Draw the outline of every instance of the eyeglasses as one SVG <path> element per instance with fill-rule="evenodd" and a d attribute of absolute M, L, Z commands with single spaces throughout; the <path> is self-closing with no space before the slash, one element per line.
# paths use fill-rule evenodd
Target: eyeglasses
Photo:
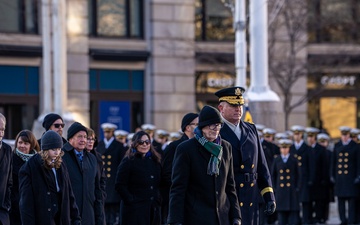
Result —
<path fill-rule="evenodd" d="M 191 125 L 198 126 L 198 123 L 192 123 L 188 124 Z"/>
<path fill-rule="evenodd" d="M 87 138 L 87 141 L 90 142 L 95 142 L 97 140 L 94 138 Z"/>
<path fill-rule="evenodd" d="M 221 123 L 217 123 L 219 124 L 212 124 L 208 126 L 209 128 L 209 129 L 213 130 L 217 130 L 222 128 L 223 124 Z"/>
<path fill-rule="evenodd" d="M 149 145 L 150 143 L 150 141 L 148 140 L 142 141 L 144 140 L 139 140 L 138 143 L 139 145 L 143 145 L 144 144 Z"/>
<path fill-rule="evenodd" d="M 53 124 L 55 128 L 60 128 L 60 127 L 64 128 L 65 124 Z"/>

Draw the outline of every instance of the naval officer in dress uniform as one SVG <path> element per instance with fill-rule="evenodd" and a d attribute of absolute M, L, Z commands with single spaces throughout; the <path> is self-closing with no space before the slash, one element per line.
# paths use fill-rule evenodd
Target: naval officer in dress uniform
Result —
<path fill-rule="evenodd" d="M 114 132 L 117 128 L 116 124 L 108 123 L 102 123 L 101 127 L 104 133 L 104 139 L 100 141 L 97 147 L 97 151 L 101 154 L 104 166 L 104 170 L 106 177 L 106 189 L 107 197 L 105 201 L 105 205 L 106 221 L 108 225 L 119 224 L 120 207 L 120 195 L 116 192 L 115 187 L 117 168 L 125 154 L 126 150 L 122 143 L 119 142 L 115 139 Z"/>
<path fill-rule="evenodd" d="M 338 199 L 338 207 L 341 224 L 356 224 L 356 201 L 359 196 L 360 174 L 360 149 L 358 144 L 353 141 L 350 137 L 350 127 L 344 126 L 340 126 L 341 136 L 340 141 L 335 144 L 333 153 L 331 161 L 331 180 L 334 184 L 335 195 Z M 346 216 L 346 208 L 348 209 L 348 216 Z M 346 203 L 349 205 L 346 207 Z"/>
<path fill-rule="evenodd" d="M 218 109 L 224 122 L 224 125 L 220 132 L 221 137 L 232 144 L 233 158 L 234 174 L 239 202 L 242 214 L 242 224 L 251 225 L 258 224 L 258 194 L 259 190 L 265 202 L 265 213 L 269 215 L 273 214 L 276 208 L 275 199 L 272 186 L 270 174 L 258 134 L 255 125 L 241 120 L 243 109 L 244 99 L 242 95 L 246 89 L 240 87 L 231 87 L 217 91 L 215 94 L 219 99 Z"/>

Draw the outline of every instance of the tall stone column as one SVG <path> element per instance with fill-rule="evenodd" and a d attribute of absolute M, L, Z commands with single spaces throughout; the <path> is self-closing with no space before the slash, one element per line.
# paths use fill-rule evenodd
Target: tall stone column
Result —
<path fill-rule="evenodd" d="M 89 125 L 89 103 L 90 99 L 89 92 L 89 59 L 88 52 L 89 48 L 88 37 L 88 6 L 89 2 L 86 0 L 67 0 L 67 69 L 68 79 L 67 83 L 68 87 L 68 91 L 67 114 L 70 119 L 83 123 L 85 125 Z"/>
<path fill-rule="evenodd" d="M 195 7 L 194 0 L 150 0 L 151 7 L 150 26 L 152 31 L 148 40 L 151 47 L 152 55 L 149 68 L 151 69 L 150 75 L 152 83 L 149 90 L 150 96 L 145 96 L 145 101 L 152 100 L 151 104 L 147 104 L 147 110 L 150 110 L 151 116 L 146 117 L 147 122 L 154 123 L 158 128 L 162 128 L 171 131 L 176 131 L 180 129 L 181 120 L 184 114 L 195 111 L 195 77 L 194 34 L 194 14 Z"/>

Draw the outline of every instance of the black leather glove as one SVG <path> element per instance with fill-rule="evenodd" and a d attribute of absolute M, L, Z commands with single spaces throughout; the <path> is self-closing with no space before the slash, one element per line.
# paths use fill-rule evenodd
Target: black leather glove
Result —
<path fill-rule="evenodd" d="M 357 177 L 356 179 L 355 177 L 354 184 L 359 185 L 360 183 L 360 177 Z"/>
<path fill-rule="evenodd" d="M 232 225 L 241 225 L 241 220 L 239 219 L 234 219 Z"/>
<path fill-rule="evenodd" d="M 331 184 L 335 184 L 335 178 L 331 176 L 330 178 L 330 182 Z"/>
<path fill-rule="evenodd" d="M 275 201 L 270 201 L 266 203 L 265 209 L 264 211 L 265 215 L 271 215 L 275 212 L 276 206 L 276 205 Z"/>

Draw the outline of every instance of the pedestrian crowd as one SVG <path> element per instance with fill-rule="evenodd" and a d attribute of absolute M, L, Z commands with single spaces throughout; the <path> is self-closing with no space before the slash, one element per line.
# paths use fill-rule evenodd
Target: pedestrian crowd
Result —
<path fill-rule="evenodd" d="M 358 141 L 360 130 L 340 127 L 341 139 L 332 148 L 330 136 L 316 128 L 294 125 L 289 132 L 279 133 L 262 125 L 242 121 L 245 89 L 241 87 L 232 87 L 219 90 L 215 94 L 219 101 L 217 108 L 206 105 L 198 113 L 188 112 L 179 123 L 181 129 L 177 132 L 170 133 L 151 124 L 144 124 L 132 133 L 122 130 L 112 123 L 101 123 L 104 138 L 99 140 L 94 130 L 78 122 L 72 123 L 67 129 L 67 135 L 63 138 L 64 120 L 59 114 L 51 113 L 45 116 L 42 124 L 45 130 L 41 138 L 37 140 L 30 130 L 21 130 L 16 137 L 14 150 L 2 140 L 6 126 L 6 118 L 0 113 L 0 167 L 1 171 L 0 224 L 9 225 L 31 224 L 38 225 L 65 225 L 70 224 L 101 225 L 206 225 L 240 225 L 277 224 L 281 225 L 316 224 L 325 223 L 329 216 L 329 203 L 337 197 L 341 224 L 357 224 L 360 220 L 360 151 Z"/>

